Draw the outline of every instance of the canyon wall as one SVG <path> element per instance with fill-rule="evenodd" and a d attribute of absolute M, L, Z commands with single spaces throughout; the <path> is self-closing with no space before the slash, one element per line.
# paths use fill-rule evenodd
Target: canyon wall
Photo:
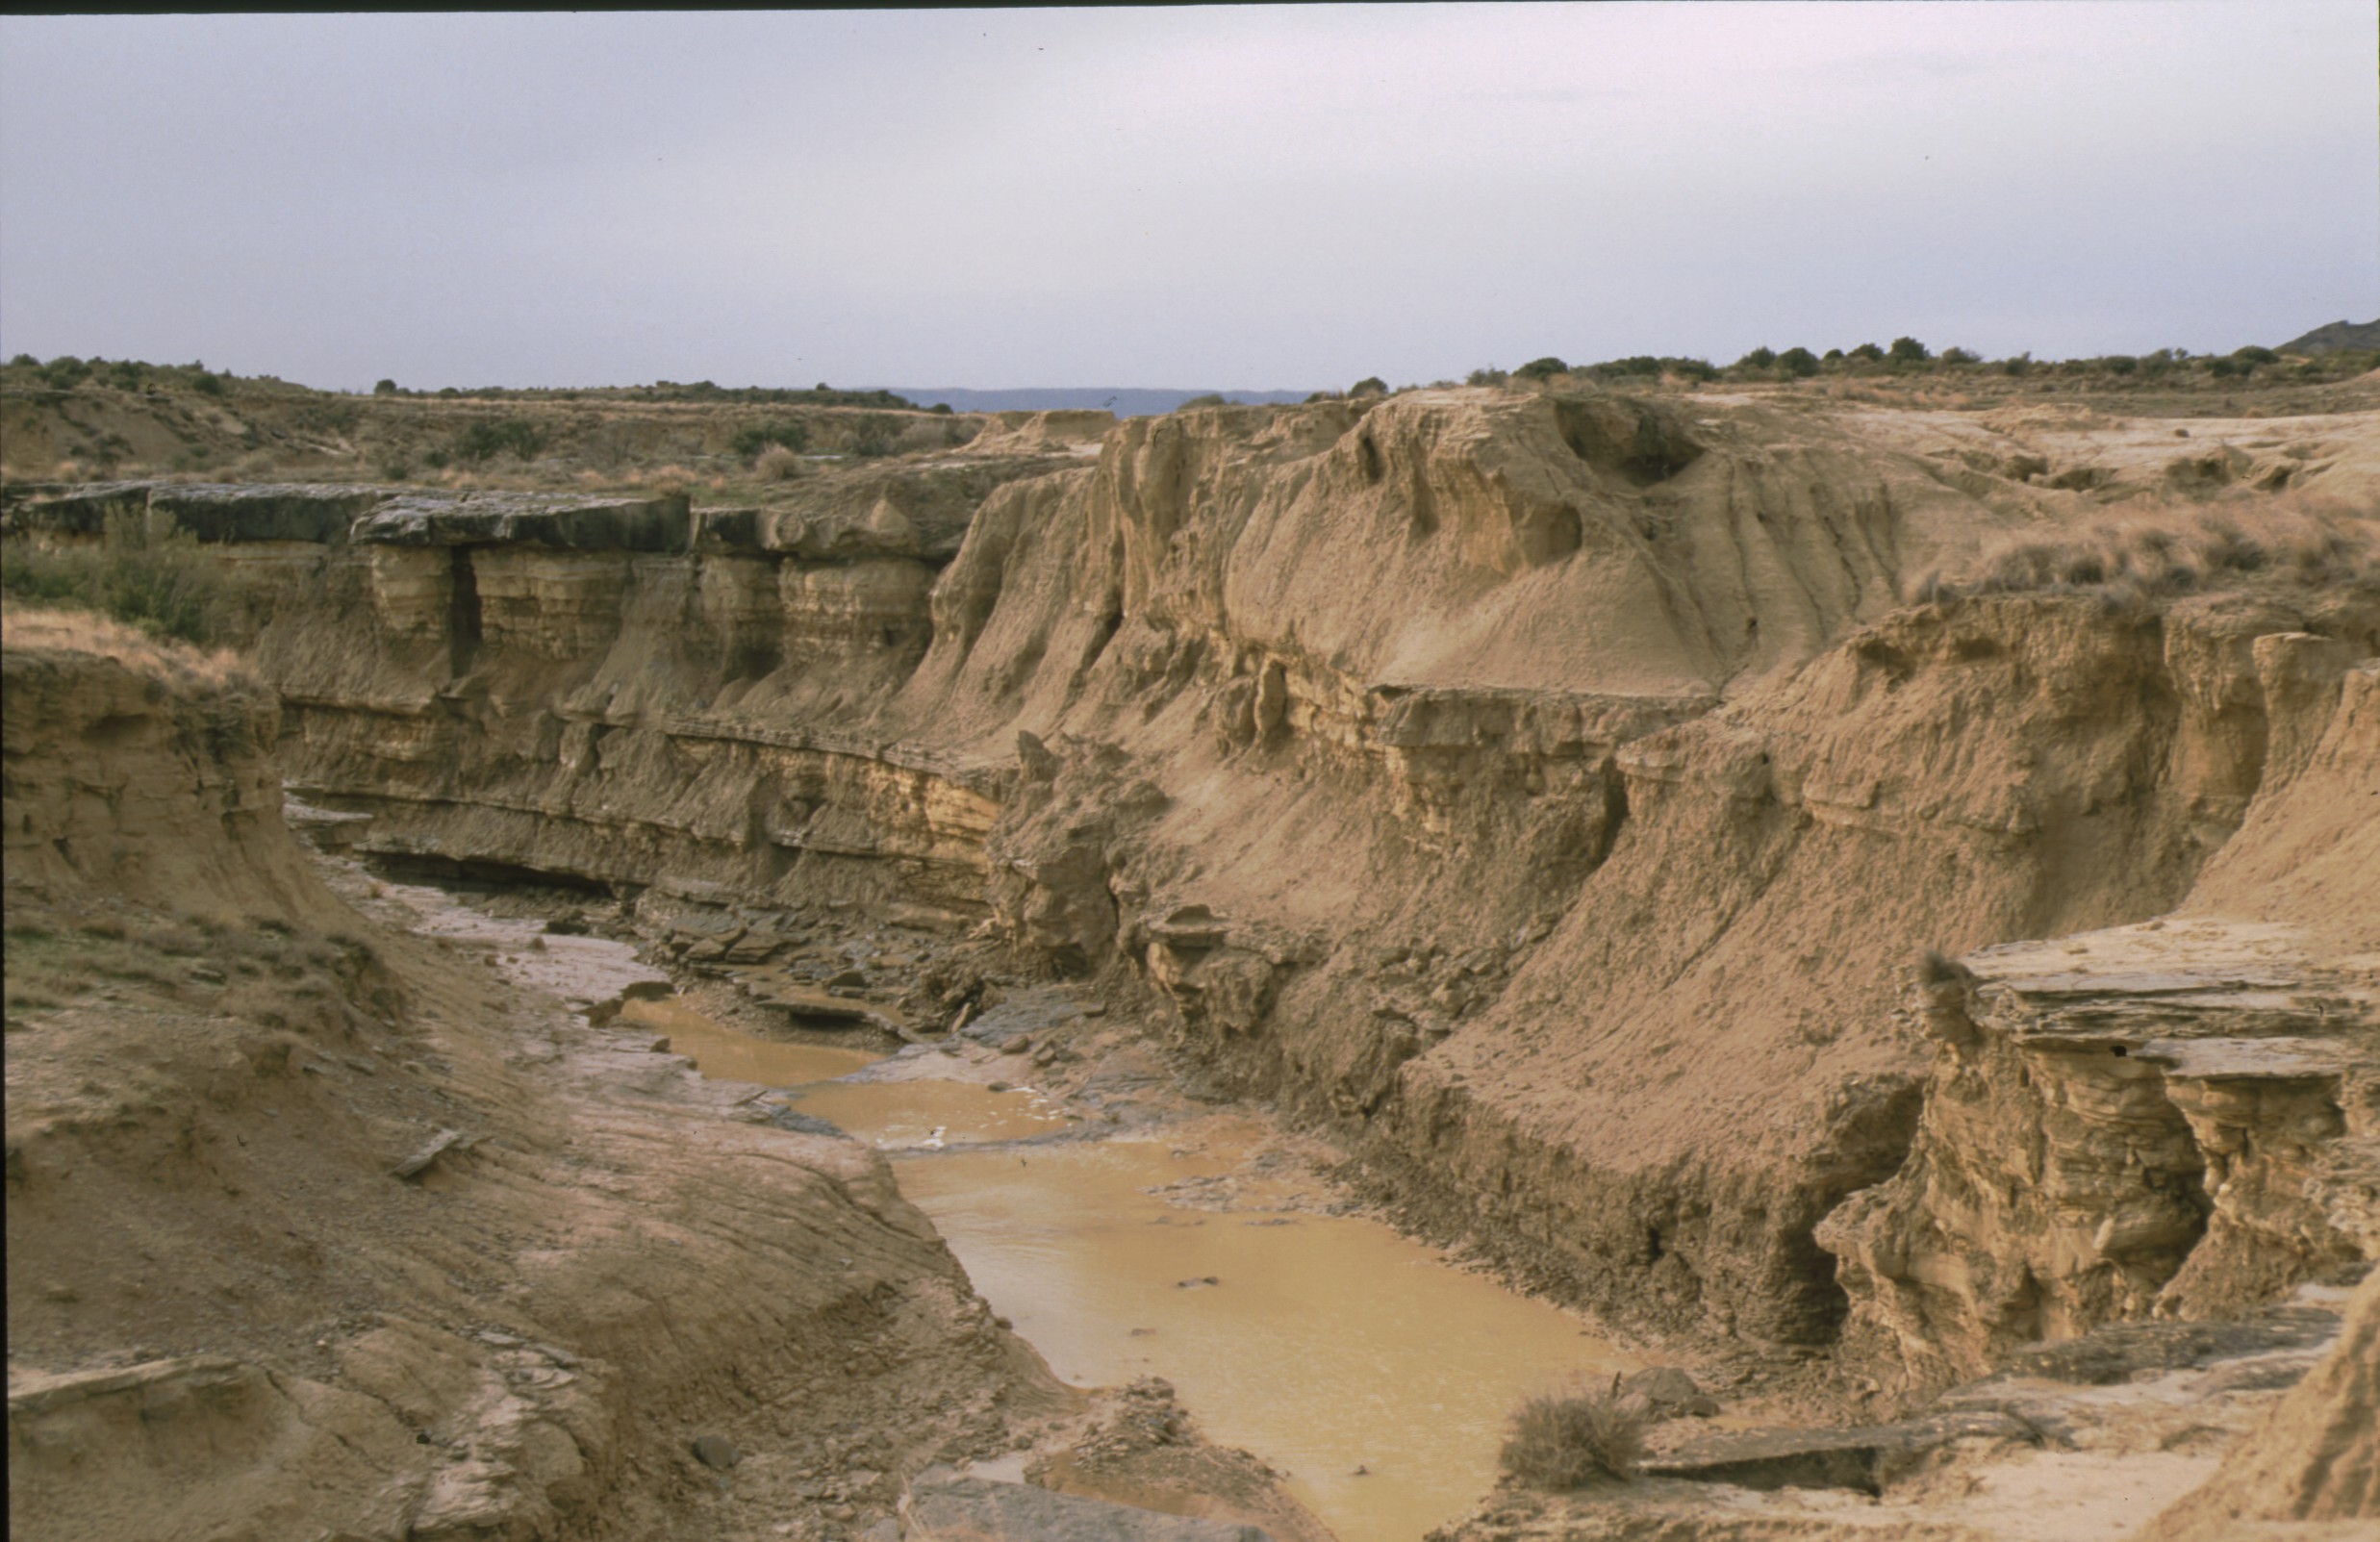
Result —
<path fill-rule="evenodd" d="M 1983 1013 L 1966 1070 L 1902 998 L 1912 959 L 2146 923 L 2202 896 L 2228 916 L 2294 882 L 2326 913 L 2373 897 L 2369 864 L 2312 875 L 2289 853 L 2315 838 L 2278 802 L 2323 760 L 2379 752 L 2367 714 L 2337 709 L 2354 662 L 2380 652 L 2366 526 L 2344 518 L 2345 556 L 2212 570 L 2189 598 L 2128 591 L 2087 566 L 1964 595 L 1939 584 L 2022 539 L 2057 544 L 2148 499 L 2284 482 L 2368 508 L 2380 478 L 2369 420 L 2071 432 L 1717 397 L 1536 396 L 1463 391 L 1130 420 L 1084 460 L 1016 423 L 949 457 L 796 484 L 761 510 L 522 494 L 396 498 L 307 518 L 203 518 L 231 493 L 153 487 L 113 494 L 214 538 L 249 595 L 252 654 L 285 698 L 285 752 L 297 787 L 374 813 L 373 847 L 664 893 L 679 902 L 861 903 L 920 923 L 984 924 L 1051 969 L 1097 972 L 1148 1003 L 1226 1087 L 1278 1098 L 1349 1140 L 1365 1177 L 1421 1226 L 1472 1238 L 1539 1283 L 1644 1326 L 1817 1344 L 1855 1325 L 1886 1345 L 1903 1310 L 1999 1323 L 1966 1343 L 2149 1307 L 2190 1258 L 2179 1228 L 2056 1310 L 2005 1312 L 2008 1294 L 1924 1285 L 1919 1307 L 1886 1305 L 1885 1282 L 1914 1267 L 1830 1210 L 1886 1181 L 1918 1185 L 1960 1100 L 2005 1112 L 2030 1030 Z M 2345 1022 L 2367 1023 L 2368 968 L 2335 980 L 2342 939 L 2283 917 Z M 2094 1235 L 2139 1188 L 2080 1186 L 2033 1232 Z M 2248 1282 L 2184 1287 L 2181 1307 L 2265 1289 L 2343 1255 L 2328 1239 Z M 2165 1126 L 2172 1186 L 2224 1138 Z M 20 528 L 71 524 L 61 500 L 15 510 Z M 2256 1183 L 2303 1184 L 2270 1162 Z"/>
<path fill-rule="evenodd" d="M 497 983 L 477 959 L 368 921 L 325 884 L 282 822 L 273 693 L 229 662 L 165 647 L 91 617 L 10 613 L 4 627 L 8 980 L 7 1165 L 10 1535 L 57 1541 L 141 1536 L 331 1536 L 411 1541 L 743 1535 L 712 1467 L 735 1463 L 722 1428 L 770 1449 L 769 1466 L 738 1475 L 752 1509 L 810 1524 L 848 1500 L 888 1511 L 901 1477 L 938 1459 L 1008 1449 L 1010 1417 L 1069 1403 L 1027 1349 L 1003 1332 L 880 1155 L 850 1141 L 777 1129 L 743 1102 L 756 1089 L 701 1080 L 689 1062 Z"/>

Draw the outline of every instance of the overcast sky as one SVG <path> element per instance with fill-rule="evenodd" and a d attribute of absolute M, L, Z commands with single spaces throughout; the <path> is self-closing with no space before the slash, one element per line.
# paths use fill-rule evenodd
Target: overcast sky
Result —
<path fill-rule="evenodd" d="M 2148 4 L 1482 5 L 690 14 L 10 17 L 0 20 L 0 351 L 190 361 L 327 387 L 624 384 L 662 378 L 766 385 L 1322 387 L 1376 373 L 1403 385 L 1555 353 L 1576 361 L 1655 352 L 1732 360 L 1755 345 L 1843 346 L 1895 337 L 2049 357 L 2279 341 L 2321 321 L 2380 316 L 2380 41 L 2372 0 Z"/>

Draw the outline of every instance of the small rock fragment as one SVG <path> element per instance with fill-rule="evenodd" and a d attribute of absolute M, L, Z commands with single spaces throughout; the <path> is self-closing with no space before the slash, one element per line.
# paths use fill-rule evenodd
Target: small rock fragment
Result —
<path fill-rule="evenodd" d="M 741 1459 L 740 1450 L 725 1437 L 715 1434 L 707 1434 L 695 1440 L 692 1444 L 693 1454 L 706 1466 L 722 1471 L 733 1468 Z"/>

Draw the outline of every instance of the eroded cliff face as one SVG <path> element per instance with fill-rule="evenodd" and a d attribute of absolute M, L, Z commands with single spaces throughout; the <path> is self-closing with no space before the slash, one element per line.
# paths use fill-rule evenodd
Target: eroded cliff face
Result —
<path fill-rule="evenodd" d="M 1839 1257 L 1853 1305 L 1849 1348 L 1878 1359 L 1904 1387 L 1980 1374 L 2011 1346 L 2146 1314 L 2218 1318 L 2380 1256 L 2380 978 L 2370 864 L 2380 859 L 2380 670 L 2344 665 L 2350 650 L 2304 633 L 2260 636 L 2251 649 L 2276 748 L 2247 822 L 2175 916 L 2136 925 L 1979 950 L 1914 990 L 1907 1017 L 1940 1044 L 1911 1159 L 1890 1181 L 1861 1193 L 1826 1219 L 1817 1239 Z M 2288 891 L 2252 878 L 2261 872 L 2294 880 Z"/>
<path fill-rule="evenodd" d="M 784 908 L 832 898 L 989 926 L 1034 958 L 1141 992 L 1227 1084 L 1281 1097 L 1350 1140 L 1374 1182 L 1422 1224 L 1471 1236 L 1545 1283 L 1642 1324 L 1806 1344 L 1833 1337 L 1852 1303 L 1815 1229 L 1830 1209 L 1901 1171 L 1951 1074 L 1899 997 L 1912 956 L 2140 923 L 2174 909 L 2261 819 L 2285 825 L 2238 894 L 2286 890 L 2304 820 L 2272 812 L 2301 764 L 2369 742 L 2367 721 L 2328 716 L 2342 670 L 2380 649 L 2380 607 L 2364 581 L 2286 569 L 2177 604 L 2091 584 L 1950 599 L 1927 581 L 2022 533 L 2067 534 L 2123 492 L 2172 493 L 2176 460 L 2213 453 L 2150 425 L 2036 447 L 2026 428 L 1712 398 L 1539 397 L 1455 391 L 1279 411 L 1220 408 L 1120 424 L 1088 461 L 1016 423 L 951 462 L 808 484 L 758 512 L 532 498 L 342 512 L 318 541 L 230 539 L 218 548 L 252 583 L 256 656 L 287 701 L 287 753 L 301 787 L 374 810 L 377 847 Z M 2379 483 L 2361 418 L 2289 425 L 2201 490 L 2251 484 L 2284 461 L 2294 483 L 2366 499 Z M 2163 1281 L 2094 1296 L 2081 1317 L 2150 1303 Z M 2178 1106 L 2166 1172 L 2206 1149 Z M 2368 866 L 2316 888 L 2368 897 Z"/>
<path fill-rule="evenodd" d="M 642 1034 L 606 1029 L 425 939 L 381 928 L 327 887 L 281 822 L 270 692 L 225 662 L 162 649 L 91 619 L 12 615 L 6 620 L 7 1161 L 10 1534 L 40 1539 L 271 1535 L 409 1539 L 743 1536 L 821 1522 L 846 1500 L 888 1512 L 901 1477 L 934 1459 L 1008 1448 L 1012 1414 L 1068 1403 L 1028 1351 L 1002 1331 L 879 1154 L 848 1141 L 777 1129 Z M 770 1463 L 739 1474 L 746 1514 L 687 1453 L 722 1428 L 771 1450 Z"/>

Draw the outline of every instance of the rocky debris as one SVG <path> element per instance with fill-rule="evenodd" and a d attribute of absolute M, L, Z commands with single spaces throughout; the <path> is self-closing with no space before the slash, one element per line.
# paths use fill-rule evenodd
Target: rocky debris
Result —
<path fill-rule="evenodd" d="M 778 1102 L 763 1103 L 769 1122 L 776 1127 L 794 1133 L 833 1137 L 840 1137 L 846 1132 L 829 1121 Z"/>
<path fill-rule="evenodd" d="M 2207 1368 L 2219 1362 L 2321 1349 L 2338 1336 L 2340 1320 L 2336 1306 L 2293 1301 L 2263 1308 L 2243 1318 L 2225 1322 L 2155 1321 L 2106 1325 L 2076 1338 L 2021 1346 L 2005 1356 L 1996 1375 L 1938 1399 L 1937 1406 L 1966 1406 L 2013 1380 L 2032 1378 L 2084 1386 L 2119 1385 L 2150 1373 Z"/>
<path fill-rule="evenodd" d="M 438 1132 L 425 1143 L 392 1168 L 392 1175 L 400 1179 L 410 1179 L 425 1172 L 449 1150 L 465 1144 L 468 1138 L 459 1130 L 445 1129 Z"/>
<path fill-rule="evenodd" d="M 1179 1516 L 1020 1484 L 975 1478 L 937 1468 L 913 1479 L 902 1503 L 900 1536 L 908 1542 L 1272 1542 L 1271 1533 L 1256 1527 Z"/>
<path fill-rule="evenodd" d="M 2225 1454 L 2221 1467 L 2194 1492 L 2173 1504 L 2142 1530 L 2140 1542 L 2217 1542 L 2243 1535 L 2326 1534 L 2334 1527 L 2342 1536 L 2380 1519 L 2380 1275 L 2375 1275 L 2351 1298 L 2338 1340 L 2256 1428 Z"/>
<path fill-rule="evenodd" d="M 161 484 L 151 489 L 146 503 L 153 526 L 165 519 L 206 543 L 295 542 L 335 544 L 345 542 L 355 521 L 389 501 L 389 489 L 327 485 L 251 485 Z"/>
<path fill-rule="evenodd" d="M 1072 464 L 1051 456 L 974 457 L 959 465 L 874 468 L 796 485 L 775 494 L 772 502 L 760 508 L 708 508 L 698 511 L 694 546 L 697 552 L 844 563 L 889 557 L 919 558 L 944 564 L 957 553 L 977 505 L 1002 485 Z"/>
<path fill-rule="evenodd" d="M 395 546 L 522 546 L 582 551 L 682 552 L 687 549 L 693 518 L 685 496 L 595 497 L 557 493 L 483 492 L 449 495 L 407 492 L 387 499 L 354 523 L 349 538 L 358 543 Z"/>
<path fill-rule="evenodd" d="M 1719 1401 L 1703 1391 L 1689 1373 L 1675 1367 L 1656 1367 L 1626 1377 L 1618 1386 L 1622 1399 L 1637 1399 L 1657 1421 L 1685 1417 L 1709 1418 L 1723 1411 Z"/>
<path fill-rule="evenodd" d="M 1853 1348 L 1893 1362 L 1912 1381 L 1982 1373 L 2015 1344 L 2163 1310 L 2195 1316 L 2241 1310 L 2341 1267 L 2367 1263 L 2368 1223 L 2335 1213 L 2356 1191 L 2321 1187 L 2344 1156 L 2380 1146 L 2380 1028 L 2368 985 L 2310 961 L 2291 931 L 2269 923 L 2160 922 L 1971 953 L 1958 976 L 1922 982 L 1912 1009 L 1945 1049 L 1930 1084 L 1914 1150 L 1901 1175 L 1852 1198 L 1818 1228 L 1853 1299 Z"/>
<path fill-rule="evenodd" d="M 1064 986 L 1030 986 L 1004 992 L 986 983 L 981 986 L 984 1003 L 957 1031 L 971 1041 L 1008 1053 L 1028 1053 L 1032 1046 L 1081 1016 L 1078 992 Z M 1025 1047 L 1012 1050 L 1007 1047 L 1023 1038 Z"/>
<path fill-rule="evenodd" d="M 688 545 L 693 515 L 684 496 L 607 497 L 547 493 L 482 492 L 448 493 L 336 484 L 235 484 L 130 482 L 90 485 L 10 505 L 9 529 L 97 535 L 109 511 L 130 510 L 162 526 L 167 521 L 211 543 L 297 542 L 326 545 L 356 543 L 404 546 L 520 545 L 577 550 L 684 551 Z"/>
<path fill-rule="evenodd" d="M 1646 1476 L 1674 1478 L 1759 1490 L 1786 1488 L 1846 1488 L 1880 1494 L 1889 1474 L 1941 1446 L 1962 1439 L 2038 1440 L 2038 1432 L 2011 1415 L 1991 1410 L 1938 1415 L 1883 1426 L 1711 1434 L 1647 1458 L 1640 1464 Z"/>
<path fill-rule="evenodd" d="M 1845 1542 L 1871 1536 L 1946 1542 L 2009 1542 L 2132 1536 L 2140 1523 L 2140 1496 L 2200 1484 L 2142 1542 L 2206 1542 L 2263 1533 L 2251 1523 L 2367 1521 L 2380 1511 L 2380 1421 L 2375 1421 L 2371 1325 L 2380 1318 L 2380 1275 L 2348 1299 L 2339 1288 L 2304 1287 L 2293 1302 L 2239 1326 L 2161 1322 L 2106 1327 L 2076 1340 L 2028 1347 L 2005 1372 L 1954 1389 L 1912 1417 L 1875 1426 L 1710 1432 L 1647 1456 L 1640 1481 L 1561 1498 L 1506 1489 L 1469 1520 L 1433 1534 L 1441 1542 L 1637 1542 L 1650 1537 L 1760 1538 L 1765 1542 Z"/>

